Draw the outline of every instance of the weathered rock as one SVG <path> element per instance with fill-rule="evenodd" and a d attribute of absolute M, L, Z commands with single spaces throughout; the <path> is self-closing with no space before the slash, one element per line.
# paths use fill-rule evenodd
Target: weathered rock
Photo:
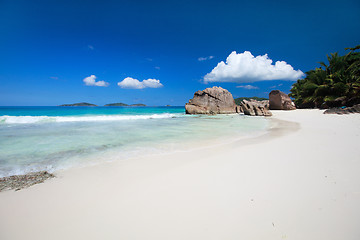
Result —
<path fill-rule="evenodd" d="M 331 108 L 324 111 L 324 114 L 338 114 L 340 115 L 345 114 L 356 113 L 360 113 L 360 104 L 357 104 L 352 107 L 338 108 Z"/>
<path fill-rule="evenodd" d="M 243 105 L 242 103 L 243 110 L 245 115 L 253 116 L 257 116 L 255 114 L 254 106 L 253 105 L 248 103 L 244 103 Z"/>
<path fill-rule="evenodd" d="M 247 101 L 248 100 L 243 100 L 240 105 L 242 108 L 245 115 L 254 116 L 272 116 L 272 114 L 269 110 L 269 102 L 268 100 L 260 101 L 253 100 Z"/>
<path fill-rule="evenodd" d="M 185 108 L 187 114 L 228 114 L 237 112 L 237 108 L 235 102 L 231 93 L 227 90 L 220 87 L 213 87 L 211 88 L 207 88 L 204 90 L 195 92 L 193 99 L 189 99 L 189 103 L 186 103 Z"/>
<path fill-rule="evenodd" d="M 323 103 L 320 107 L 322 109 L 326 109 L 331 108 L 344 106 L 346 104 L 345 99 L 346 101 L 346 97 L 344 95 L 343 97 L 339 97 L 331 101 L 327 101 Z"/>
<path fill-rule="evenodd" d="M 38 171 L 40 172 L 35 172 L 22 175 L 16 175 L 0 178 L 0 193 L 1 191 L 10 190 L 18 190 L 29 187 L 33 185 L 41 183 L 48 179 L 56 177 L 52 174 L 45 171 Z"/>
<path fill-rule="evenodd" d="M 296 106 L 297 108 L 302 109 L 310 109 L 308 108 L 312 109 L 310 108 L 315 108 L 315 103 L 313 102 L 306 102 L 308 103 L 303 103 L 299 105 Z"/>
<path fill-rule="evenodd" d="M 244 111 L 242 106 L 236 105 L 236 113 L 243 113 Z"/>
<path fill-rule="evenodd" d="M 343 103 L 343 105 L 348 106 L 354 106 L 360 104 L 360 96 L 355 96 L 357 97 L 353 97 L 349 99 L 346 99 Z"/>
<path fill-rule="evenodd" d="M 269 97 L 269 109 L 272 110 L 294 110 L 296 109 L 295 105 L 292 101 L 288 95 L 278 90 L 274 90 L 270 92 Z"/>

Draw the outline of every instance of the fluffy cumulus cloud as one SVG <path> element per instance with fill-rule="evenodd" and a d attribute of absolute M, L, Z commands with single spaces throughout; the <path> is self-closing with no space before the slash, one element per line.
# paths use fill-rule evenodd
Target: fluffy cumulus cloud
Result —
<path fill-rule="evenodd" d="M 199 56 L 198 61 L 203 61 L 210 60 L 214 58 L 214 56 L 210 56 L 206 57 L 200 57 Z"/>
<path fill-rule="evenodd" d="M 118 86 L 122 88 L 133 89 L 155 88 L 159 88 L 164 86 L 160 83 L 160 80 L 153 79 L 149 79 L 141 81 L 138 80 L 130 77 L 128 77 L 126 78 L 120 82 L 118 82 Z"/>
<path fill-rule="evenodd" d="M 84 78 L 83 81 L 84 82 L 86 86 L 95 86 L 106 87 L 110 84 L 108 82 L 102 81 L 96 81 L 96 77 L 95 75 L 91 75 L 91 76 Z"/>
<path fill-rule="evenodd" d="M 300 70 L 295 70 L 292 66 L 288 64 L 284 61 L 278 61 L 273 64 L 272 65 L 273 61 L 269 58 L 267 54 L 254 57 L 248 50 L 243 53 L 237 53 L 234 51 L 227 57 L 226 62 L 222 61 L 218 63 L 216 67 L 209 73 L 205 75 L 204 80 L 205 83 L 212 82 L 234 82 L 238 83 L 253 82 L 267 80 L 296 80 L 305 74 Z"/>
<path fill-rule="evenodd" d="M 240 86 L 236 86 L 236 88 L 242 88 L 250 90 L 259 89 L 258 87 L 250 85 L 242 85 Z"/>

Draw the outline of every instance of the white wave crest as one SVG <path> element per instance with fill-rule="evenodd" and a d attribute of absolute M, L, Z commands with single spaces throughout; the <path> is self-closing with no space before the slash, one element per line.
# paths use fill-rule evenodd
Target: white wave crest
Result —
<path fill-rule="evenodd" d="M 87 116 L 7 116 L 9 115 L 0 116 L 0 124 L 30 124 L 34 123 L 53 122 L 86 122 L 109 121 L 114 121 L 135 120 L 158 119 L 170 118 L 174 118 L 179 115 L 173 114 L 165 113 L 163 114 L 141 115 L 109 115 Z"/>

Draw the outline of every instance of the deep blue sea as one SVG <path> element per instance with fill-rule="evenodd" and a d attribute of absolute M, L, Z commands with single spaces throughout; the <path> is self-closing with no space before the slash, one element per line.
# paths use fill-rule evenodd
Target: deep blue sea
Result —
<path fill-rule="evenodd" d="M 209 115 L 186 115 L 184 107 L 0 107 L 0 177 L 42 170 L 54 171 L 74 167 L 78 167 L 110 161 L 121 161 L 148 154 L 159 154 L 171 151 L 186 151 L 205 142 L 209 144 L 217 144 L 227 141 L 263 133 L 268 127 L 268 120 L 261 117 L 249 117 L 237 114 L 207 116 Z"/>

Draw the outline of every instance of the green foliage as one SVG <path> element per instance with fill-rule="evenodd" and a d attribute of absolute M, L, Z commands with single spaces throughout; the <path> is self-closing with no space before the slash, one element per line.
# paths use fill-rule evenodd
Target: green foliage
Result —
<path fill-rule="evenodd" d="M 338 82 L 334 84 L 333 91 L 334 95 L 339 96 L 345 96 L 347 94 L 350 87 L 346 84 L 342 82 Z"/>
<path fill-rule="evenodd" d="M 300 79 L 295 83 L 294 83 L 290 92 L 289 96 L 293 98 L 296 105 L 301 108 L 304 107 L 320 107 L 329 105 L 327 103 L 336 101 L 341 98 L 341 103 L 350 106 L 355 103 L 360 101 L 360 52 L 354 52 L 360 49 L 360 45 L 353 48 L 345 48 L 351 51 L 342 57 L 337 53 L 332 53 L 327 56 L 328 65 L 323 62 L 320 62 L 320 68 L 306 72 L 306 76 L 304 79 Z"/>
<path fill-rule="evenodd" d="M 320 86 L 312 82 L 305 82 L 303 85 L 302 93 L 309 96 L 314 94 L 315 90 Z"/>
<path fill-rule="evenodd" d="M 254 97 L 242 97 L 234 99 L 236 104 L 236 105 L 240 105 L 241 101 L 245 99 L 246 100 L 254 99 L 255 100 L 259 101 L 268 100 L 268 98 Z"/>

